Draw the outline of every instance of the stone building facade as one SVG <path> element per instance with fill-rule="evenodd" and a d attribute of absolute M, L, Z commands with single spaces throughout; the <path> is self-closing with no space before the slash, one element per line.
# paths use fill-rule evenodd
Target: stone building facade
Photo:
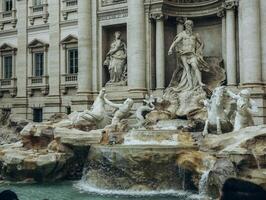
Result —
<path fill-rule="evenodd" d="M 176 59 L 167 55 L 168 50 L 177 33 L 183 30 L 184 20 L 188 18 L 194 20 L 194 28 L 201 36 L 205 44 L 204 53 L 205 58 L 215 58 L 226 70 L 226 84 L 233 88 L 251 88 L 253 97 L 260 108 L 256 118 L 257 123 L 266 123 L 266 0 L 261 0 L 0 0 L 0 53 L 1 59 L 0 76 L 0 107 L 3 112 L 10 112 L 18 116 L 36 121 L 46 120 L 53 114 L 59 112 L 69 113 L 74 110 L 82 110 L 89 107 L 100 89 L 105 86 L 110 100 L 121 101 L 128 97 L 132 97 L 137 102 L 141 100 L 147 92 L 159 94 L 168 86 L 176 66 Z M 107 54 L 114 39 L 114 32 L 121 32 L 121 39 L 126 45 L 127 56 L 126 65 L 126 84 L 121 85 L 107 84 L 110 74 L 104 64 Z"/>

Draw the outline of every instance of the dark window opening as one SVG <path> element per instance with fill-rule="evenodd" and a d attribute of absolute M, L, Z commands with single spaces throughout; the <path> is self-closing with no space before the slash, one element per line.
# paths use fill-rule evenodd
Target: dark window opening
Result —
<path fill-rule="evenodd" d="M 43 109 L 41 108 L 36 108 L 34 109 L 33 110 L 33 122 L 42 122 L 43 120 Z"/>
<path fill-rule="evenodd" d="M 4 61 L 4 68 L 3 72 L 4 70 L 3 78 L 6 79 L 11 79 L 12 77 L 12 56 L 4 56 L 3 63 Z"/>
<path fill-rule="evenodd" d="M 78 49 L 69 49 L 68 52 L 68 70 L 69 74 L 77 74 L 78 72 Z"/>
<path fill-rule="evenodd" d="M 4 4 L 5 8 L 4 8 L 6 12 L 11 11 L 12 11 L 13 5 L 12 4 L 12 0 L 5 0 Z"/>
<path fill-rule="evenodd" d="M 44 62 L 44 54 L 42 53 L 35 53 L 35 76 L 38 77 L 43 76 Z"/>
<path fill-rule="evenodd" d="M 71 114 L 71 108 L 72 107 L 68 106 L 66 108 L 66 113 L 67 115 Z"/>

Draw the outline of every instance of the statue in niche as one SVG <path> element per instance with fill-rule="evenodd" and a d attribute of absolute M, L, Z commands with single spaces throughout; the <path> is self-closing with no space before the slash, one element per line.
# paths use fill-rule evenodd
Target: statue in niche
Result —
<path fill-rule="evenodd" d="M 258 112 L 258 109 L 256 104 L 254 100 L 250 99 L 250 92 L 248 89 L 244 89 L 239 92 L 239 94 L 235 94 L 232 92 L 228 90 L 228 92 L 229 96 L 235 100 L 236 104 L 236 113 L 234 127 L 234 131 L 237 131 L 243 128 L 250 126 L 254 126 L 254 124 L 253 115 Z"/>
<path fill-rule="evenodd" d="M 183 118 L 201 118 L 205 112 L 202 105 L 201 101 L 206 99 L 209 92 L 209 83 L 205 86 L 202 79 L 202 72 L 209 73 L 212 79 L 217 79 L 216 73 L 210 73 L 211 68 L 214 72 L 219 71 L 223 74 L 222 70 L 216 70 L 216 68 L 220 68 L 220 66 L 210 66 L 203 58 L 203 49 L 204 45 L 200 38 L 198 34 L 193 33 L 193 21 L 187 19 L 184 23 L 185 30 L 179 33 L 175 38 L 169 49 L 168 55 L 172 55 L 176 51 L 177 61 L 177 66 L 170 83 L 164 92 L 163 100 L 171 104 L 164 110 L 169 113 L 170 118 L 182 117 Z M 218 78 L 216 82 L 215 87 L 220 85 L 220 78 Z M 226 76 L 221 76 L 222 79 Z"/>
<path fill-rule="evenodd" d="M 126 43 L 122 41 L 121 36 L 121 32 L 117 31 L 116 31 L 114 35 L 115 37 L 114 41 L 111 44 L 110 50 L 107 54 L 106 59 L 104 62 L 104 66 L 108 68 L 110 79 L 107 83 L 107 85 L 118 85 L 123 86 L 127 84 L 127 50 Z"/>
<path fill-rule="evenodd" d="M 187 90 L 192 90 L 200 86 L 206 86 L 202 81 L 201 71 L 208 71 L 209 67 L 207 63 L 203 60 L 202 52 L 204 45 L 200 38 L 198 34 L 193 34 L 193 21 L 187 19 L 184 24 L 185 30 L 180 33 L 175 37 L 174 41 L 170 47 L 168 55 L 172 55 L 175 49 L 176 51 L 180 66 L 184 69 L 183 70 L 180 81 L 177 86 L 172 89 L 177 92 Z"/>

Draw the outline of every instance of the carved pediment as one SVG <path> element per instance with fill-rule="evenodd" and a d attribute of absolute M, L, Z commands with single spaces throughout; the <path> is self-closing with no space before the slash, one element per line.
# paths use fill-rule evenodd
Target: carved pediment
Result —
<path fill-rule="evenodd" d="M 76 36 L 69 34 L 71 35 L 69 35 L 62 40 L 61 43 L 62 44 L 69 44 L 78 43 L 78 40 Z"/>
<path fill-rule="evenodd" d="M 0 52 L 4 52 L 15 51 L 18 49 L 16 48 L 12 45 L 7 43 L 5 43 L 1 45 L 0 48 Z"/>
<path fill-rule="evenodd" d="M 32 49 L 42 48 L 47 49 L 49 46 L 50 45 L 38 39 L 35 39 L 29 43 L 28 47 L 31 49 Z"/>

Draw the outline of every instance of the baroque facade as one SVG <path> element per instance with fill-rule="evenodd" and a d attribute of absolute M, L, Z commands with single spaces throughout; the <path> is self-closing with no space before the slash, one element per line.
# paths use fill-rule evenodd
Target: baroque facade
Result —
<path fill-rule="evenodd" d="M 256 124 L 266 123 L 266 12 L 266 0 L 260 0 L 1 0 L 0 7 L 0 48 L 1 62 L 0 106 L 3 112 L 10 112 L 18 116 L 36 121 L 47 120 L 53 113 L 64 112 L 69 113 L 74 110 L 80 111 L 90 106 L 102 87 L 105 87 L 110 100 L 121 101 L 129 97 L 140 102 L 146 93 L 160 94 L 169 84 L 178 62 L 175 57 L 166 55 L 170 46 L 178 33 L 184 30 L 184 19 L 193 19 L 195 32 L 199 32 L 205 44 L 203 55 L 210 62 L 214 62 L 225 68 L 226 74 L 225 84 L 233 88 L 250 88 L 259 108 L 259 112 L 256 117 Z M 111 49 L 119 49 L 120 53 L 113 54 Z M 115 80 L 119 80 L 119 84 L 114 84 Z"/>

